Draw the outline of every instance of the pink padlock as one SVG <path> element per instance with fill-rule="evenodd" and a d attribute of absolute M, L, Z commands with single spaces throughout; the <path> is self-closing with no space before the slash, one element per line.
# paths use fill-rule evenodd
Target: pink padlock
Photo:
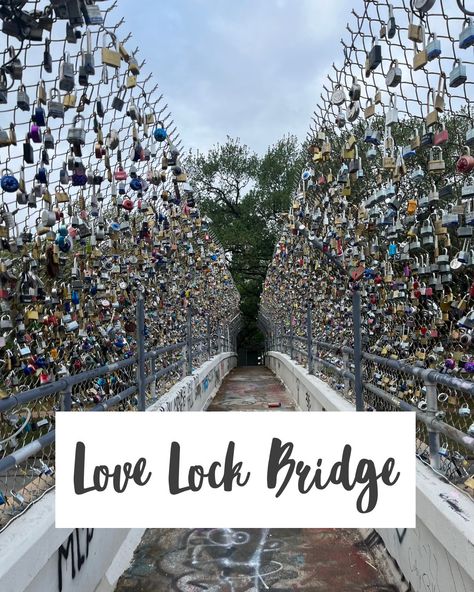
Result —
<path fill-rule="evenodd" d="M 457 162 L 456 167 L 457 171 L 463 174 L 469 174 L 474 168 L 474 157 L 470 155 L 470 149 L 468 146 L 464 146 L 463 149 L 462 154 L 459 158 Z"/>
<path fill-rule="evenodd" d="M 30 130 L 29 135 L 31 139 L 34 143 L 41 143 L 42 141 L 42 136 L 40 127 L 35 124 L 32 124 Z"/>
<path fill-rule="evenodd" d="M 69 236 L 74 239 L 75 238 L 77 237 L 78 233 L 78 229 L 74 227 L 70 226 L 72 227 L 69 227 L 68 232 Z"/>

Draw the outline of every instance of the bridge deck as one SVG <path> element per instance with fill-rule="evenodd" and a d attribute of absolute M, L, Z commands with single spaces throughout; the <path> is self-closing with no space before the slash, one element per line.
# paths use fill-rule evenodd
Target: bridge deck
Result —
<path fill-rule="evenodd" d="M 116 591 L 154 592 L 158 590 L 184 592 L 257 592 L 269 590 L 275 592 L 388 592 L 395 589 L 388 585 L 378 571 L 371 556 L 362 548 L 358 532 L 354 530 L 330 529 L 241 529 L 243 531 L 214 529 L 149 529 L 136 551 L 132 564 L 119 581 Z M 209 411 L 228 411 L 235 410 L 260 411 L 294 410 L 295 406 L 288 392 L 269 370 L 263 367 L 246 367 L 233 370 L 223 383 Z M 256 555 L 260 556 L 258 563 L 251 559 Z M 280 407 L 268 407 L 279 403 Z"/>

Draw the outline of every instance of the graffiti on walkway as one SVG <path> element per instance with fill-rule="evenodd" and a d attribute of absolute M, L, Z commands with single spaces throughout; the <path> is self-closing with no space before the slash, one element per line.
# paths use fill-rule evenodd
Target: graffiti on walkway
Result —
<path fill-rule="evenodd" d="M 158 547 L 170 549 L 155 564 L 154 583 L 165 583 L 161 578 L 166 577 L 167 589 L 177 592 L 263 592 L 269 590 L 273 592 L 310 592 L 327 589 L 327 585 L 334 585 L 336 590 L 353 592 L 372 590 L 371 586 L 381 584 L 377 574 L 366 562 L 363 554 L 354 547 L 351 534 L 326 530 L 313 530 L 223 529 L 196 529 L 187 531 L 149 532 L 150 539 L 154 539 L 146 554 L 148 559 L 151 549 L 155 550 L 158 535 Z M 343 555 L 357 572 L 358 584 L 354 584 L 353 574 L 349 571 L 342 569 L 340 561 Z M 140 569 L 140 564 L 136 564 L 135 571 Z"/>
<path fill-rule="evenodd" d="M 243 592 L 269 589 L 266 579 L 273 578 L 282 571 L 283 567 L 281 563 L 273 559 L 273 553 L 281 547 L 281 541 L 269 540 L 268 529 L 256 530 L 212 529 L 210 530 L 193 530 L 189 532 L 182 548 L 168 553 L 160 563 L 161 569 L 174 577 L 174 590 L 181 592 L 194 592 L 201 590 L 228 592 Z"/>

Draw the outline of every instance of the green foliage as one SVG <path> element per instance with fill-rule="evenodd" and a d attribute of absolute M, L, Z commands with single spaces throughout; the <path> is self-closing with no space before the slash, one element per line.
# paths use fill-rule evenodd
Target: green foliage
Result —
<path fill-rule="evenodd" d="M 216 145 L 207 154 L 191 153 L 188 160 L 188 173 L 197 199 L 206 215 L 212 219 L 212 229 L 226 250 L 234 280 L 241 295 L 241 308 L 244 324 L 241 336 L 242 345 L 251 349 L 261 349 L 263 339 L 256 326 L 259 301 L 262 285 L 279 234 L 278 214 L 288 210 L 291 196 L 300 173 L 303 162 L 301 151 L 296 137 L 288 135 L 269 147 L 264 156 L 258 156 L 239 140 L 228 137 L 224 145 Z"/>

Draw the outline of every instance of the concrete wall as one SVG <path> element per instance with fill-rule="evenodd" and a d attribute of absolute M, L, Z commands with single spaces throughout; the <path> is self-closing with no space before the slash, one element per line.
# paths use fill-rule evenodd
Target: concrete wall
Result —
<path fill-rule="evenodd" d="M 414 592 L 474 592 L 474 502 L 451 485 L 445 483 L 428 467 L 419 461 L 417 468 L 417 529 L 384 529 L 379 531 L 387 550 L 398 565 Z M 300 408 L 306 411 L 341 411 L 354 410 L 353 406 L 321 380 L 308 374 L 307 370 L 293 361 L 286 355 L 276 352 L 270 352 L 266 358 L 266 364 L 282 381 L 293 395 Z"/>
<path fill-rule="evenodd" d="M 144 529 L 55 529 L 54 524 L 55 490 L 47 494 L 25 513 L 8 526 L 0 536 L 0 592 L 112 592 L 116 582 L 128 565 L 143 534 Z M 194 376 L 183 378 L 148 411 L 197 411 L 205 409 L 215 395 L 225 375 L 236 365 L 237 357 L 233 354 L 220 354 L 195 371 Z"/>

